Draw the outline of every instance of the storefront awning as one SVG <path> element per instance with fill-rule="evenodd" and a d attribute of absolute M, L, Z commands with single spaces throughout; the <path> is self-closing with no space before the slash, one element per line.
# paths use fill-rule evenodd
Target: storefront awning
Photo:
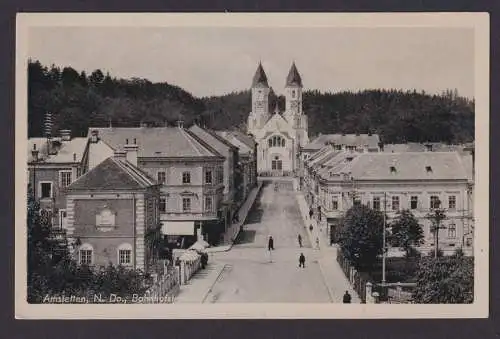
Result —
<path fill-rule="evenodd" d="M 194 221 L 163 221 L 162 224 L 162 233 L 165 235 L 194 235 L 195 233 Z"/>

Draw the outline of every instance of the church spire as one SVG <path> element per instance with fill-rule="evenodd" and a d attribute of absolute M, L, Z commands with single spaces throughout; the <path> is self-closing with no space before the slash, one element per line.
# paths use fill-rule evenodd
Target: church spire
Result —
<path fill-rule="evenodd" d="M 298 87 L 302 88 L 303 86 L 301 77 L 294 62 L 293 62 L 286 80 L 286 86 L 284 87 Z"/>
<path fill-rule="evenodd" d="M 252 84 L 252 88 L 259 87 L 269 87 L 268 84 L 267 77 L 260 61 L 259 64 L 255 74 L 253 78 Z"/>

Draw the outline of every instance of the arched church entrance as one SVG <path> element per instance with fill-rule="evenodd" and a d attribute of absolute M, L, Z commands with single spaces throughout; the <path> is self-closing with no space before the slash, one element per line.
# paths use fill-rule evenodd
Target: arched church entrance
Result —
<path fill-rule="evenodd" d="M 282 176 L 283 172 L 283 161 L 280 155 L 273 155 L 272 157 L 271 164 L 271 168 L 273 176 Z"/>

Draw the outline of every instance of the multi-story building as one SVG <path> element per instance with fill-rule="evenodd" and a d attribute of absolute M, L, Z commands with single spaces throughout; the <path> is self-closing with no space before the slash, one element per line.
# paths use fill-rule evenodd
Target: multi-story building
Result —
<path fill-rule="evenodd" d="M 37 200 L 39 201 L 41 210 L 45 213 L 50 214 L 53 228 L 64 228 L 66 223 L 67 216 L 65 191 L 70 184 L 88 170 L 88 138 L 72 138 L 70 130 L 60 130 L 61 136 L 50 138 L 28 138 L 28 182 Z"/>
<path fill-rule="evenodd" d="M 472 191 L 473 183 L 469 169 L 462 156 L 456 152 L 415 152 L 393 153 L 362 153 L 350 151 L 338 151 L 329 145 L 306 161 L 306 168 L 308 196 L 313 197 L 309 202 L 317 214 L 322 228 L 329 236 L 332 242 L 335 242 L 336 230 L 344 213 L 355 204 L 366 204 L 372 208 L 386 212 L 389 225 L 402 209 L 409 209 L 415 216 L 423 227 L 425 243 L 419 249 L 424 252 L 433 248 L 434 236 L 431 230 L 431 221 L 427 216 L 439 207 L 444 209 L 446 217 L 439 232 L 439 247 L 446 253 L 451 253 L 457 248 L 461 248 L 470 253 L 472 248 L 473 234 L 472 207 Z"/>
<path fill-rule="evenodd" d="M 239 152 L 238 148 L 222 137 L 213 131 L 205 129 L 195 124 L 188 129 L 191 132 L 213 148 L 224 157 L 223 173 L 224 197 L 221 203 L 225 208 L 226 222 L 226 229 L 230 224 L 239 202 L 243 199 L 242 192 L 239 186 L 242 181 L 241 173 L 239 170 Z"/>
<path fill-rule="evenodd" d="M 114 150 L 125 151 L 130 162 L 155 179 L 160 186 L 161 195 L 159 201 L 160 221 L 162 225 L 162 231 L 168 242 L 180 243 L 180 246 L 185 247 L 196 241 L 197 237 L 204 235 L 211 244 L 217 243 L 225 230 L 226 220 L 226 214 L 222 202 L 224 197 L 223 168 L 225 158 L 212 147 L 187 129 L 179 122 L 179 127 L 167 127 L 155 128 L 149 127 L 127 128 L 90 128 L 89 132 L 90 138 L 89 167 L 94 166 L 113 154 Z"/>
<path fill-rule="evenodd" d="M 150 271 L 157 261 L 161 247 L 160 236 L 158 207 L 160 196 L 159 187 L 155 180 L 128 161 L 126 153 L 117 150 L 114 156 L 108 158 L 80 177 L 67 188 L 67 236 L 71 243 L 75 245 L 72 250 L 76 251 L 75 256 L 80 264 L 85 264 L 95 266 L 118 265 L 146 271 Z"/>
<path fill-rule="evenodd" d="M 257 146 L 252 137 L 238 131 L 217 131 L 217 134 L 224 138 L 239 149 L 239 160 L 238 169 L 242 174 L 242 181 L 239 189 L 242 193 L 242 194 L 245 199 L 249 193 L 257 184 L 257 162 L 256 160 Z"/>
<path fill-rule="evenodd" d="M 302 80 L 294 62 L 285 81 L 285 89 L 286 105 L 283 111 L 277 105 L 273 113 L 270 112 L 269 103 L 270 88 L 268 84 L 267 77 L 261 64 L 259 64 L 252 82 L 252 110 L 247 119 L 248 133 L 252 135 L 257 143 L 257 162 L 259 175 L 294 175 L 298 168 L 297 161 L 301 147 L 309 142 L 308 135 L 308 123 L 307 116 L 303 111 L 302 99 L 303 87 Z"/>

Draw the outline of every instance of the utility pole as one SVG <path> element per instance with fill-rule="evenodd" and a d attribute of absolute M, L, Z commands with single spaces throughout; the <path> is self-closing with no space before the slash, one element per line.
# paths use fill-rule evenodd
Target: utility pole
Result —
<path fill-rule="evenodd" d="M 382 265 L 382 285 L 385 285 L 386 281 L 386 207 L 387 203 L 386 198 L 386 192 L 384 192 L 384 202 L 383 223 L 383 244 Z"/>

